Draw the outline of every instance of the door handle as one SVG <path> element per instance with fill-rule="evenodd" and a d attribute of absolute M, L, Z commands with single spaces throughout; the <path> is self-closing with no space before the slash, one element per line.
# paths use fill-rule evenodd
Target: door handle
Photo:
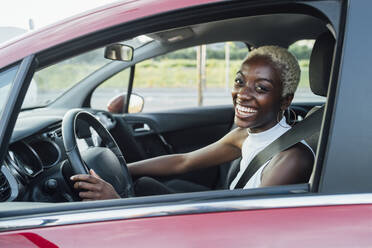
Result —
<path fill-rule="evenodd" d="M 145 123 L 141 124 L 137 123 L 139 124 L 135 124 L 133 127 L 133 129 L 135 133 L 150 132 L 151 130 L 150 126 L 149 125 Z"/>

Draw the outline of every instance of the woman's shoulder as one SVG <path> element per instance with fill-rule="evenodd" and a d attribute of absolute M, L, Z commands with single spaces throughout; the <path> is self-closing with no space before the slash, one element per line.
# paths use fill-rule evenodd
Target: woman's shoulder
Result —
<path fill-rule="evenodd" d="M 263 172 L 262 182 L 264 186 L 275 185 L 289 184 L 302 183 L 307 182 L 310 178 L 312 171 L 314 160 L 314 156 L 311 150 L 306 145 L 300 142 L 286 150 L 279 153 L 273 157 L 267 167 Z"/>
<path fill-rule="evenodd" d="M 305 159 L 309 159 L 309 160 L 313 161 L 314 157 L 314 153 L 310 147 L 306 144 L 302 142 L 299 142 L 281 153 L 286 153 L 291 156 L 294 156 Z"/>
<path fill-rule="evenodd" d="M 296 162 L 296 164 L 300 164 L 304 166 L 312 166 L 314 161 L 314 154 L 310 147 L 305 144 L 301 142 L 298 142 L 298 143 L 274 156 L 273 159 L 279 159 L 279 160 L 283 159 L 287 159 L 292 160 Z"/>

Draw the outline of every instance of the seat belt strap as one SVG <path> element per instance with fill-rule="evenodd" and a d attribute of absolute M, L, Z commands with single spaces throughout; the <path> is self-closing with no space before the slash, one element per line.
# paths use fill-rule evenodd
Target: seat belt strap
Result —
<path fill-rule="evenodd" d="M 289 148 L 307 138 L 318 131 L 320 127 L 323 115 L 324 107 L 321 108 L 297 124 L 274 141 L 265 148 L 254 157 L 241 177 L 235 187 L 235 189 L 242 188 L 246 185 L 249 179 L 256 173 L 258 169 L 273 157 L 277 154 Z"/>

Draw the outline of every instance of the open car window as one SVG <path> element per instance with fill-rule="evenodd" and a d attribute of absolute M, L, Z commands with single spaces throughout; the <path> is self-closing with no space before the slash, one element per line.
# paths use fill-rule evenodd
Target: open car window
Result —
<path fill-rule="evenodd" d="M 48 171 L 52 166 L 67 168 L 68 155 L 63 152 L 69 149 L 63 139 L 61 123 L 57 121 L 59 114 L 61 119 L 71 107 L 85 108 L 104 124 L 115 138 L 119 148 L 128 162 L 135 162 L 140 160 L 159 156 L 191 152 L 211 144 L 222 138 L 233 128 L 234 116 L 231 94 L 231 90 L 236 73 L 240 68 L 241 63 L 249 52 L 248 45 L 243 42 L 233 42 L 201 43 L 196 46 L 189 46 L 187 38 L 189 28 L 182 27 L 176 30 L 167 30 L 145 35 L 140 35 L 126 42 L 134 48 L 133 61 L 112 61 L 104 57 L 104 47 L 82 53 L 38 70 L 34 75 L 22 108 L 47 106 L 51 109 L 56 109 L 57 119 L 47 118 L 42 127 L 33 127 L 33 133 L 29 134 L 18 124 L 8 156 L 11 166 L 26 167 L 19 172 L 25 177 L 32 179 Z M 302 75 L 293 108 L 295 116 L 288 112 L 289 122 L 302 121 L 313 106 L 324 103 L 324 98 L 315 96 L 309 89 L 308 67 L 313 41 L 292 44 L 290 49 L 299 60 L 302 71 Z M 200 185 L 202 190 L 211 190 L 224 189 L 230 162 L 204 171 L 180 175 L 181 180 Z M 114 116 L 108 112 L 107 103 L 118 94 L 135 94 L 141 96 L 144 106 L 140 115 L 120 115 Z M 83 137 L 77 137 L 78 144 L 84 144 L 84 152 L 91 147 L 105 147 L 98 134 L 88 132 L 79 133 Z M 204 28 L 216 29 L 229 27 L 230 23 L 244 22 L 266 20 L 261 16 L 230 20 L 225 24 L 214 22 L 195 25 L 195 32 Z M 71 182 L 65 182 L 68 193 L 57 197 L 50 195 L 42 196 L 42 200 L 62 201 L 71 198 Z M 172 47 L 173 38 L 183 34 L 185 44 L 181 44 L 179 50 Z M 24 196 L 29 200 L 34 201 L 37 194 L 28 193 Z M 294 20 L 301 17 L 312 23 L 312 17 L 293 15 Z M 41 194 L 44 186 L 36 184 L 34 189 Z M 25 165 L 29 159 L 34 164 L 30 166 L 17 165 L 17 161 Z M 270 17 L 277 21 L 281 18 L 281 14 Z M 27 150 L 32 159 L 23 154 L 22 150 Z M 27 111 L 21 116 L 29 117 Z M 45 148 L 49 153 L 42 154 Z M 169 178 L 162 181 L 168 184 Z M 67 177 L 64 173 L 58 177 Z M 252 35 L 247 40 L 256 38 Z M 185 193 L 180 190 L 175 193 Z M 322 24 L 318 28 L 322 30 Z M 204 106 L 208 108 L 198 108 Z"/>
<path fill-rule="evenodd" d="M 182 49 L 149 59 L 136 64 L 135 72 L 132 91 L 143 97 L 144 105 L 142 112 L 147 112 L 194 107 L 224 105 L 231 104 L 231 89 L 236 72 L 238 71 L 242 60 L 249 54 L 247 46 L 242 42 L 226 42 L 224 43 L 217 43 L 192 47 Z M 314 40 L 301 40 L 292 44 L 288 49 L 294 54 L 298 60 L 301 68 L 301 78 L 293 103 L 310 102 L 316 102 L 320 103 L 325 101 L 324 97 L 315 95 L 310 89 L 309 80 L 309 60 Z M 110 99 L 120 94 L 126 93 L 129 86 L 129 69 L 125 69 L 100 85 L 94 92 L 91 99 L 91 106 L 96 109 L 107 110 L 107 106 Z M 201 54 L 201 62 L 198 64 L 197 56 L 198 52 Z M 201 78 L 199 83 L 199 74 Z"/>

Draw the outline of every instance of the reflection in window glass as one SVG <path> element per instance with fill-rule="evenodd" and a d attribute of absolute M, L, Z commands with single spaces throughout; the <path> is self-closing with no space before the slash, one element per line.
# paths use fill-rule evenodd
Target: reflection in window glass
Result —
<path fill-rule="evenodd" d="M 67 90 L 88 76 L 95 71 L 111 61 L 104 58 L 104 48 L 100 48 L 71 58 L 43 69 L 35 73 L 28 91 L 26 97 L 29 101 L 24 101 L 22 108 L 40 106 L 44 106 L 56 99 Z"/>
<path fill-rule="evenodd" d="M 7 100 L 10 90 L 12 83 L 14 80 L 17 72 L 19 68 L 19 65 L 12 67 L 11 68 L 4 71 L 0 72 L 0 111 L 2 111 Z"/>

